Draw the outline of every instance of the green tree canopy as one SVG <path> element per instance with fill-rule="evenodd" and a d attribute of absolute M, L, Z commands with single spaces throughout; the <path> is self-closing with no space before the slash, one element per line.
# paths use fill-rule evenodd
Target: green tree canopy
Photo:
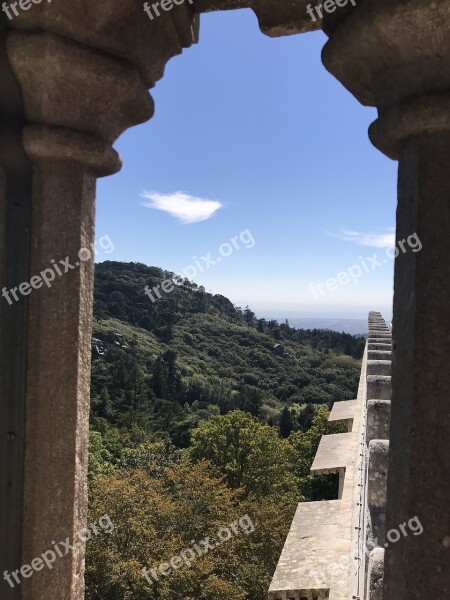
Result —
<path fill-rule="evenodd" d="M 192 433 L 191 446 L 188 451 L 192 459 L 207 459 L 219 469 L 233 489 L 242 488 L 247 495 L 251 493 L 258 497 L 275 498 L 280 501 L 299 499 L 298 480 L 295 474 L 296 456 L 293 445 L 279 437 L 276 428 L 260 424 L 257 419 L 242 411 L 236 410 L 224 415 L 216 416 L 207 421 L 203 421 Z"/>

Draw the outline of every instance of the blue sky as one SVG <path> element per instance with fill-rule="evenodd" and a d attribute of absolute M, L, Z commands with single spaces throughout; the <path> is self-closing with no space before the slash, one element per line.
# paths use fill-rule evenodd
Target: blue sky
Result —
<path fill-rule="evenodd" d="M 114 253 L 97 259 L 136 261 L 178 272 L 190 265 L 206 265 L 208 252 L 215 263 L 192 278 L 213 293 L 223 293 L 239 306 L 249 305 L 261 316 L 366 317 L 368 310 L 380 310 L 389 319 L 392 300 L 393 260 L 386 257 L 385 246 L 391 241 L 395 218 L 397 165 L 370 146 L 366 129 L 377 116 L 374 109 L 361 106 L 322 66 L 319 55 L 327 38 L 320 32 L 275 39 L 262 35 L 252 10 L 213 13 L 202 17 L 200 43 L 169 62 L 164 78 L 151 91 L 157 107 L 152 121 L 127 131 L 115 145 L 125 163 L 120 173 L 99 181 L 97 199 L 97 237 L 107 234 L 114 244 Z M 361 276 L 317 291 L 317 285 L 344 272 L 358 273 L 352 265 L 360 266 Z M 376 253 L 379 266 L 366 259 Z"/>

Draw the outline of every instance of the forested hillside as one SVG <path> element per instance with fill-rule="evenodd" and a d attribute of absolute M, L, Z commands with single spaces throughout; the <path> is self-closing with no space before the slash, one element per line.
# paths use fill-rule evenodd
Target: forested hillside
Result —
<path fill-rule="evenodd" d="M 188 280 L 178 282 L 172 291 L 153 301 L 143 292 L 173 278 L 174 274 L 137 263 L 106 262 L 96 265 L 93 347 L 90 470 L 92 514 L 108 513 L 118 527 L 106 540 L 93 540 L 89 547 L 87 585 L 88 598 L 154 600 L 178 597 L 195 600 L 262 600 L 298 501 L 336 497 L 335 478 L 310 478 L 309 471 L 320 438 L 327 430 L 328 409 L 333 401 L 353 398 L 356 394 L 364 339 L 325 330 L 295 330 L 287 323 L 258 319 L 249 307 L 238 308 L 222 295 L 212 295 Z M 141 569 L 168 559 L 195 538 L 201 537 L 232 518 L 248 513 L 252 515 L 255 532 L 225 544 L 219 553 L 200 558 L 194 565 L 149 584 Z M 185 506 L 185 515 L 177 513 L 180 502 Z M 206 495 L 197 507 L 202 487 Z M 224 560 L 229 568 L 220 567 Z"/>

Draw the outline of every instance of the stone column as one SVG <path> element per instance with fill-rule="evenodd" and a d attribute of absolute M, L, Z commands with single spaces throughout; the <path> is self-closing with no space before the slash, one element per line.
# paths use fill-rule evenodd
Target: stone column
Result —
<path fill-rule="evenodd" d="M 399 161 L 397 228 L 398 255 L 396 259 L 393 331 L 392 402 L 387 503 L 387 531 L 404 523 L 408 534 L 386 549 L 384 600 L 406 600 L 412 598 L 447 598 L 450 594 L 450 478 L 450 399 L 450 357 L 450 170 L 448 165 L 450 146 L 450 0 L 428 3 L 417 0 L 367 0 L 362 2 L 340 22 L 329 23 L 324 26 L 331 37 L 323 52 L 324 64 L 361 102 L 378 108 L 379 117 L 370 130 L 371 142 L 389 157 Z M 423 533 L 408 531 L 407 522 L 416 516 L 423 525 Z M 371 358 L 383 358 L 379 353 Z"/>
<path fill-rule="evenodd" d="M 15 128 L 7 144 L 2 144 L 0 176 L 0 289 L 5 286 L 6 293 L 1 297 L 0 470 L 2 481 L 0 504 L 0 597 L 4 600 L 81 600 L 84 596 L 84 544 L 73 536 L 86 525 L 87 507 L 86 489 L 93 273 L 95 178 L 119 171 L 121 161 L 111 145 L 124 130 L 151 117 L 154 105 L 147 91 L 161 74 L 166 61 L 196 40 L 195 18 L 189 7 L 181 7 L 154 25 L 133 0 L 43 4 L 17 16 L 4 32 L 0 54 L 2 85 L 9 75 L 9 85 L 0 90 L 1 124 L 12 116 Z M 67 539 L 77 546 L 61 558 L 57 554 L 51 568 L 21 568 Z M 8 154 L 21 160 L 7 160 Z M 5 568 L 10 578 L 3 578 Z"/>
<path fill-rule="evenodd" d="M 84 527 L 86 519 L 86 485 L 90 366 L 90 340 L 92 305 L 95 177 L 117 172 L 121 162 L 110 144 L 123 129 L 151 117 L 152 104 L 145 85 L 134 68 L 113 57 L 108 57 L 53 34 L 12 31 L 7 36 L 7 51 L 11 67 L 23 95 L 26 124 L 22 131 L 22 141 L 32 169 L 32 182 L 29 220 L 26 227 L 17 230 L 16 250 L 29 242 L 28 274 L 18 269 L 15 290 L 2 297 L 3 323 L 14 322 L 22 303 L 27 303 L 26 318 L 16 330 L 18 346 L 22 347 L 26 360 L 22 422 L 15 422 L 15 430 L 6 432 L 8 446 L 16 460 L 15 472 L 9 475 L 10 489 L 18 489 L 15 507 L 9 506 L 9 519 L 13 519 L 12 509 L 17 510 L 13 528 L 8 528 L 2 543 L 7 552 L 5 567 L 10 574 L 48 551 L 54 552 L 54 545 L 69 538 L 76 548 L 60 559 L 57 555 L 52 569 L 44 567 L 34 573 L 28 567 L 10 578 L 14 588 L 1 577 L 1 597 L 34 600 L 50 597 L 56 599 L 78 599 L 83 597 L 83 544 L 74 539 L 75 533 Z M 4 250 L 5 264 L 15 264 L 18 259 L 9 247 Z M 1 342 L 10 344 L 9 352 L 14 353 L 14 341 L 7 335 Z M 9 406 L 19 406 L 23 400 L 16 396 Z M 12 220 L 3 212 L 3 227 Z M 8 386 L 5 393 L 10 396 L 16 388 Z M 13 353 L 8 369 L 15 369 Z M 24 207 L 17 202 L 17 211 Z"/>

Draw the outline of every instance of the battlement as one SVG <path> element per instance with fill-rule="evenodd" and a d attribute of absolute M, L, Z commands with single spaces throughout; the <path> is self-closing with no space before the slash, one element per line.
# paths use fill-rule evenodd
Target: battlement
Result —
<path fill-rule="evenodd" d="M 358 394 L 355 400 L 337 402 L 333 405 L 329 418 L 329 423 L 346 423 L 349 432 L 322 436 L 311 470 L 312 475 L 338 473 L 340 478 L 338 500 L 302 503 L 298 506 L 268 592 L 268 600 L 349 600 L 353 598 L 368 600 L 380 600 L 383 574 L 388 443 L 391 389 L 391 332 L 380 313 L 369 313 L 369 335 L 363 359 Z"/>

